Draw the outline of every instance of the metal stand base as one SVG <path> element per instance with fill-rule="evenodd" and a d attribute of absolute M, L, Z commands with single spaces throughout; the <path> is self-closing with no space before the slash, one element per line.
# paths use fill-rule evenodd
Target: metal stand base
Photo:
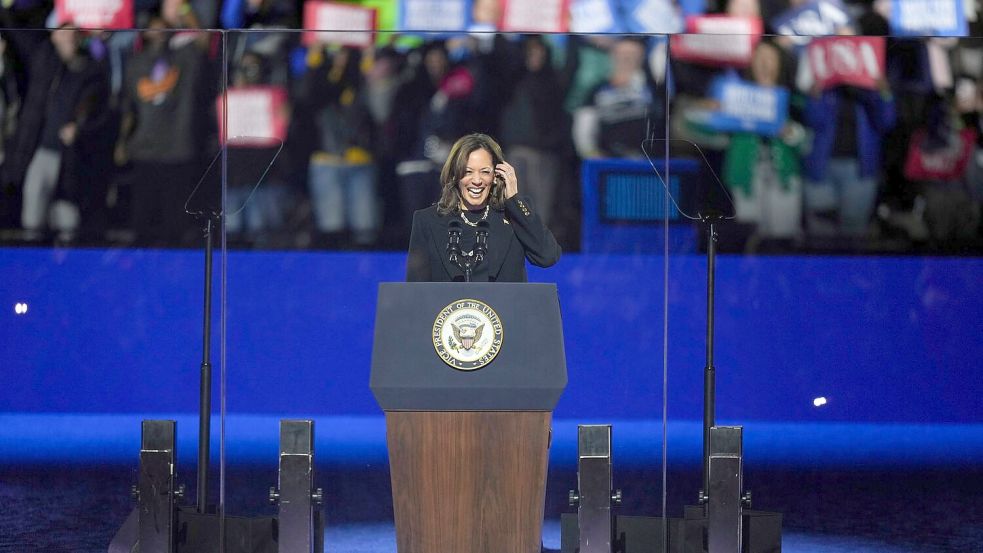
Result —
<path fill-rule="evenodd" d="M 323 519 L 321 515 L 322 489 L 314 489 L 314 426 L 312 420 L 281 420 L 280 431 L 279 486 L 270 490 L 270 502 L 278 505 L 279 553 L 323 553 Z"/>
<path fill-rule="evenodd" d="M 611 425 L 578 425 L 578 490 L 569 492 L 569 505 L 578 507 L 578 552 L 583 553 L 612 553 L 613 523 L 611 508 L 613 503 L 618 505 L 621 500 L 621 492 L 612 490 Z"/>
<path fill-rule="evenodd" d="M 612 545 L 612 553 L 708 553 L 706 539 L 708 523 L 702 506 L 687 506 L 684 510 L 684 517 L 664 520 L 658 517 L 626 516 L 619 515 L 614 518 L 614 538 Z M 744 510 L 742 517 L 742 553 L 781 553 L 781 539 L 782 513 Z M 579 553 L 579 530 L 577 524 L 577 515 L 573 513 L 561 514 L 561 553 Z M 667 526 L 669 535 L 668 544 L 663 531 Z"/>
<path fill-rule="evenodd" d="M 252 517 L 222 516 L 213 511 L 202 512 L 194 506 L 177 506 L 177 501 L 183 497 L 183 487 L 175 487 L 175 421 L 143 421 L 143 435 L 140 456 L 139 482 L 133 490 L 138 503 L 114 537 L 108 548 L 109 553 L 263 553 L 323 553 L 324 520 L 321 507 L 321 489 L 314 490 L 313 451 L 313 421 L 281 421 L 281 450 L 279 472 L 279 489 L 273 488 L 274 495 L 280 504 L 279 516 Z"/>

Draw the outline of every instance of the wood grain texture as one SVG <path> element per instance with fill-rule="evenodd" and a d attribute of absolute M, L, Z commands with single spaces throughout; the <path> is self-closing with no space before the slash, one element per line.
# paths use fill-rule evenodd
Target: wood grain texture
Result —
<path fill-rule="evenodd" d="M 398 553 L 540 553 L 551 414 L 547 412 L 391 412 L 386 415 Z"/>

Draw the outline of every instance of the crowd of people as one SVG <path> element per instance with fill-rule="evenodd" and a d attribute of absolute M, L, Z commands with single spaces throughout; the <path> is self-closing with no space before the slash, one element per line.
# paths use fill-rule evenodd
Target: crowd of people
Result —
<path fill-rule="evenodd" d="M 475 131 L 496 137 L 540 215 L 568 252 L 580 248 L 582 162 L 597 159 L 653 160 L 644 143 L 668 139 L 672 156 L 698 155 L 728 194 L 742 249 L 769 244 L 797 251 L 848 246 L 901 251 L 946 249 L 980 252 L 983 196 L 983 38 L 887 38 L 884 71 L 873 86 L 821 86 L 805 75 L 803 42 L 768 25 L 789 3 L 733 0 L 710 11 L 761 18 L 766 36 L 755 41 L 749 63 L 729 66 L 676 58 L 666 36 L 622 35 L 516 35 L 472 32 L 438 37 L 381 34 L 371 46 L 338 45 L 297 32 L 302 5 L 291 0 L 172 0 L 136 2 L 138 31 L 86 31 L 52 20 L 50 1 L 12 2 L 0 19 L 0 238 L 5 242 L 195 246 L 202 224 L 188 213 L 218 212 L 216 155 L 221 145 L 219 98 L 225 89 L 259 86 L 282 90 L 283 141 L 245 147 L 254 164 L 230 156 L 224 218 L 232 245 L 283 248 L 405 249 L 413 212 L 436 202 L 441 187 L 439 171 L 454 139 Z M 789 113 L 775 132 L 716 129 L 704 117 L 721 106 L 713 88 L 722 78 L 785 91 Z M 846 4 L 851 18 L 838 35 L 888 36 L 887 16 L 872 3 Z M 194 31 L 206 28 L 251 29 L 240 33 Z M 725 43 L 734 37 L 707 37 Z"/>

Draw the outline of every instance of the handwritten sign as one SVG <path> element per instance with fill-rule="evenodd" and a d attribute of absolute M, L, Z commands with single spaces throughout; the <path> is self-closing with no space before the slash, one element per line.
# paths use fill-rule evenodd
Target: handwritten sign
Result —
<path fill-rule="evenodd" d="M 889 20 L 892 36 L 967 36 L 969 31 L 963 0 L 891 0 L 890 16 Z"/>
<path fill-rule="evenodd" d="M 401 0 L 399 30 L 406 31 L 450 32 L 461 32 L 469 27 L 472 9 L 472 0 Z"/>
<path fill-rule="evenodd" d="M 304 5 L 303 19 L 305 32 L 303 36 L 303 42 L 308 45 L 319 42 L 347 46 L 367 47 L 373 43 L 376 26 L 376 10 L 349 4 L 329 2 L 318 0 L 307 0 Z"/>
<path fill-rule="evenodd" d="M 499 29 L 506 32 L 558 33 L 569 32 L 569 0 L 502 0 L 502 14 Z"/>
<path fill-rule="evenodd" d="M 850 85 L 862 88 L 875 89 L 879 80 L 884 77 L 885 63 L 885 37 L 844 37 L 825 37 L 814 40 L 807 46 L 807 59 L 815 82 L 821 90 L 840 85 Z"/>
<path fill-rule="evenodd" d="M 778 34 L 797 37 L 792 41 L 799 46 L 805 46 L 813 37 L 838 35 L 841 30 L 850 25 L 851 19 L 842 3 L 837 0 L 816 0 L 791 9 L 784 12 L 772 20 L 772 26 Z"/>
<path fill-rule="evenodd" d="M 670 42 L 672 56 L 679 60 L 715 66 L 729 66 L 744 67 L 749 65 L 754 49 L 761 38 L 763 27 L 760 18 L 726 16 L 722 15 L 686 17 L 686 32 L 694 34 L 672 35 Z"/>
<path fill-rule="evenodd" d="M 67 23 L 80 28 L 97 29 L 128 29 L 134 27 L 134 13 L 133 0 L 55 0 L 56 17 L 60 25 Z"/>
<path fill-rule="evenodd" d="M 229 88 L 224 96 L 220 96 L 217 101 L 217 110 L 220 133 L 220 140 L 224 145 L 227 136 L 235 139 L 237 143 L 243 143 L 257 147 L 274 146 L 286 139 L 288 122 L 286 114 L 287 92 L 283 86 L 247 86 Z M 225 121 L 225 111 L 227 107 L 229 115 Z"/>
<path fill-rule="evenodd" d="M 746 132 L 768 136 L 777 136 L 785 125 L 788 115 L 789 91 L 783 87 L 767 87 L 734 78 L 718 78 L 711 85 L 710 94 L 719 104 L 719 110 L 709 112 L 703 124 L 707 128 L 720 132 Z"/>

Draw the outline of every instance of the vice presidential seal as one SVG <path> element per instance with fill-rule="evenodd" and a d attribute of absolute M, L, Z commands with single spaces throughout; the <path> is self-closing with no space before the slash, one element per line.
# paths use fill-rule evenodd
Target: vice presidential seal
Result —
<path fill-rule="evenodd" d="M 461 299 L 448 305 L 439 312 L 435 320 L 432 331 L 432 339 L 437 355 L 446 363 L 456 369 L 470 371 L 480 369 L 492 361 L 500 351 L 503 338 L 503 327 L 497 313 L 485 303 L 475 299 Z"/>

